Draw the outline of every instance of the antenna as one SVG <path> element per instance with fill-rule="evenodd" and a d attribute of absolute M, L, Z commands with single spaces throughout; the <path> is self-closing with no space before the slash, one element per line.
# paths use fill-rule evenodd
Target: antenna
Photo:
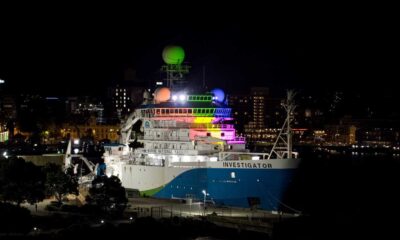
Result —
<path fill-rule="evenodd" d="M 205 67 L 203 64 L 203 87 L 204 89 L 206 85 L 205 82 Z"/>
<path fill-rule="evenodd" d="M 163 66 L 162 65 L 161 71 L 165 72 L 167 75 L 166 81 L 167 83 L 167 87 L 172 88 L 177 85 L 180 86 L 185 82 L 183 76 L 189 72 L 189 69 L 190 67 L 186 65 L 168 64 Z"/>
<path fill-rule="evenodd" d="M 166 64 L 161 67 L 161 71 L 166 73 L 166 79 L 167 87 L 171 88 L 178 87 L 182 87 L 186 81 L 183 76 L 188 73 L 190 68 L 188 65 L 182 64 L 185 56 L 184 50 L 180 47 L 171 45 L 164 48 L 162 55 L 165 63 Z"/>
<path fill-rule="evenodd" d="M 269 155 L 268 159 L 271 159 L 272 155 L 276 155 L 276 158 L 281 159 L 285 158 L 292 158 L 292 156 L 294 153 L 297 158 L 297 153 L 292 152 L 292 129 L 290 125 L 294 118 L 293 113 L 296 107 L 294 100 L 294 96 L 297 94 L 292 90 L 287 90 L 287 99 L 282 105 L 286 112 L 287 113 L 285 121 L 281 129 L 273 146 Z"/>

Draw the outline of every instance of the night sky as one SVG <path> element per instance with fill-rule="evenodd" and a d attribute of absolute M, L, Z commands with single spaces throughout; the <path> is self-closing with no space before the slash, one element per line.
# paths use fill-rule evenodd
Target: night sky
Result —
<path fill-rule="evenodd" d="M 221 87 L 233 92 L 252 86 L 264 86 L 278 89 L 293 88 L 315 91 L 323 89 L 334 89 L 356 91 L 373 90 L 381 94 L 393 91 L 392 81 L 399 78 L 395 70 L 395 62 L 391 62 L 399 48 L 394 47 L 396 33 L 390 16 L 357 10 L 322 12 L 318 14 L 298 11 L 272 15 L 264 10 L 245 16 L 236 12 L 221 16 L 214 12 L 209 14 L 187 14 L 161 21 L 150 15 L 145 18 L 133 16 L 140 10 L 134 9 L 131 16 L 126 14 L 119 18 L 109 16 L 71 15 L 33 16 L 21 20 L 16 17 L 1 20 L 0 57 L 0 78 L 7 80 L 7 89 L 17 92 L 22 91 L 40 91 L 50 95 L 94 94 L 102 88 L 122 79 L 124 70 L 130 68 L 137 69 L 137 78 L 148 84 L 160 78 L 159 69 L 162 63 L 161 52 L 167 44 L 178 44 L 184 47 L 187 56 L 186 61 L 193 68 L 188 78 L 194 82 L 201 82 L 203 66 L 208 87 Z"/>

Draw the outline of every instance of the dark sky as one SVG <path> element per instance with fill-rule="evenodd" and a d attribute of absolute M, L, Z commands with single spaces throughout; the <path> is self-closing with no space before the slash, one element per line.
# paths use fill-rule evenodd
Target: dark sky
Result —
<path fill-rule="evenodd" d="M 161 54 L 163 47 L 169 44 L 179 44 L 186 50 L 187 62 L 193 67 L 189 78 L 194 82 L 201 81 L 203 65 L 205 67 L 207 85 L 223 87 L 231 91 L 239 90 L 252 86 L 266 86 L 274 88 L 297 88 L 315 91 L 321 89 L 373 89 L 379 92 L 383 92 L 393 89 L 391 80 L 398 79 L 393 60 L 397 56 L 398 48 L 394 46 L 396 33 L 393 20 L 383 14 L 362 13 L 351 10 L 345 12 L 323 12 L 311 15 L 307 12 L 298 12 L 272 16 L 262 10 L 246 17 L 235 13 L 217 17 L 216 14 L 191 16 L 190 14 L 162 21 L 151 16 L 146 18 L 126 16 L 119 18 L 103 15 L 94 17 L 83 15 L 79 17 L 54 14 L 50 17 L 28 17 L 22 20 L 15 17 L 0 22 L 0 77 L 8 82 L 8 88 L 18 91 L 31 91 L 35 89 L 52 94 L 70 94 L 95 93 L 105 86 L 122 78 L 125 68 L 135 68 L 140 79 L 149 82 L 160 78 L 159 68 L 162 63 Z"/>

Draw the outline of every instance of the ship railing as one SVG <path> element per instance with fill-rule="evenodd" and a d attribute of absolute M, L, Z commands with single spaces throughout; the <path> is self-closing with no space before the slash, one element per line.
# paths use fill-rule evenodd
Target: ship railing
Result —
<path fill-rule="evenodd" d="M 181 168 L 179 167 L 188 168 L 202 168 L 207 167 L 207 163 L 206 161 L 202 161 L 192 160 L 194 161 L 178 162 L 169 162 L 169 167 L 174 167 Z"/>
<path fill-rule="evenodd" d="M 245 137 L 235 137 L 235 139 L 233 140 L 238 141 L 245 141 Z"/>
<path fill-rule="evenodd" d="M 189 126 L 192 128 L 199 128 L 216 129 L 234 129 L 234 125 L 232 124 L 206 124 L 198 123 L 194 123 Z"/>
<path fill-rule="evenodd" d="M 190 124 L 185 122 L 176 122 L 178 123 L 168 125 L 166 124 L 157 123 L 153 123 L 153 128 L 167 128 L 165 127 L 174 128 L 198 128 L 203 129 L 201 128 L 214 129 L 234 129 L 234 125 L 232 124 L 222 124 L 202 123 L 194 123 Z"/>
<path fill-rule="evenodd" d="M 298 152 L 293 152 L 292 150 L 291 155 L 292 156 L 289 156 L 289 152 L 287 151 L 283 151 L 282 153 L 281 151 L 282 158 L 298 158 Z"/>
<path fill-rule="evenodd" d="M 200 151 L 196 150 L 190 150 L 184 149 L 186 150 L 174 149 L 137 149 L 136 148 L 135 153 L 150 154 L 162 154 L 181 155 L 198 155 Z"/>
<path fill-rule="evenodd" d="M 249 152 L 236 152 L 224 151 L 218 153 L 219 155 L 219 159 L 220 161 L 231 160 L 265 160 L 269 158 L 269 153 L 265 153 Z"/>
<path fill-rule="evenodd" d="M 188 141 L 190 138 L 187 136 L 162 136 L 158 137 L 154 136 L 147 136 L 144 138 L 139 140 L 147 140 L 164 141 Z"/>
<path fill-rule="evenodd" d="M 294 158 L 298 158 L 298 152 L 290 151 L 290 154 L 286 149 L 285 147 L 277 147 L 271 151 L 271 153 L 270 158 L 275 157 L 278 159 Z"/>
<path fill-rule="evenodd" d="M 230 140 L 227 141 L 228 144 L 232 144 L 245 143 L 245 139 L 246 141 L 245 137 L 235 137 L 234 139 Z"/>
<path fill-rule="evenodd" d="M 193 114 L 186 114 L 182 113 L 184 114 L 151 114 L 146 117 L 150 118 L 165 117 L 174 117 L 178 118 L 183 117 L 193 117 Z M 214 117 L 227 118 L 227 119 L 231 118 L 231 115 L 226 113 L 214 113 L 216 114 L 210 113 L 204 113 L 200 114 L 196 114 L 196 117 Z"/>

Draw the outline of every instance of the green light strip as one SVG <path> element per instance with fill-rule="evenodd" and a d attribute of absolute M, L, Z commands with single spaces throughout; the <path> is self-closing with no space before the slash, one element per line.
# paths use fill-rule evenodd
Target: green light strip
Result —
<path fill-rule="evenodd" d="M 198 116 L 214 116 L 215 108 L 193 108 L 193 115 L 197 117 Z"/>
<path fill-rule="evenodd" d="M 210 95 L 189 95 L 188 97 L 188 101 L 193 102 L 211 102 L 212 100 L 212 96 Z"/>

